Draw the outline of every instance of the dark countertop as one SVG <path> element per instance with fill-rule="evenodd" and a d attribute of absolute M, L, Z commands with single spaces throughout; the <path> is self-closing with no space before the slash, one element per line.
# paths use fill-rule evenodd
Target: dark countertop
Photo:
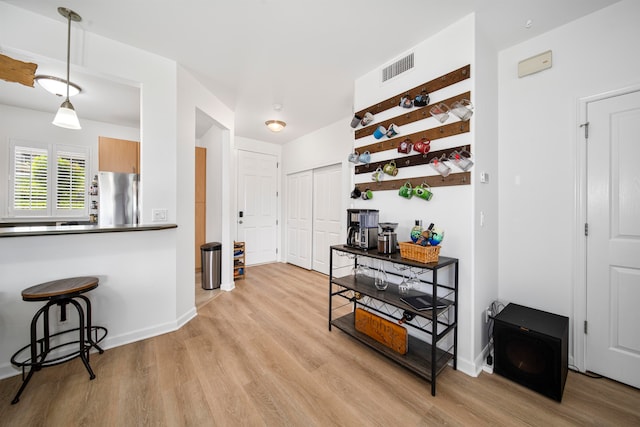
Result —
<path fill-rule="evenodd" d="M 104 233 L 162 230 L 166 229 L 177 228 L 177 224 L 136 224 L 134 225 L 122 225 L 110 226 L 88 225 L 71 225 L 49 226 L 22 226 L 0 227 L 0 238 L 7 237 L 40 236 L 76 234 Z"/>

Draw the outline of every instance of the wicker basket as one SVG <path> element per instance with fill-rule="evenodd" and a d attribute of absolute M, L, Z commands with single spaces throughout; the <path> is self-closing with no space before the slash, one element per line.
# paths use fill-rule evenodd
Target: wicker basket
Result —
<path fill-rule="evenodd" d="M 409 242 L 399 242 L 401 258 L 404 258 L 424 263 L 428 263 L 437 262 L 439 257 L 440 246 L 423 246 Z"/>

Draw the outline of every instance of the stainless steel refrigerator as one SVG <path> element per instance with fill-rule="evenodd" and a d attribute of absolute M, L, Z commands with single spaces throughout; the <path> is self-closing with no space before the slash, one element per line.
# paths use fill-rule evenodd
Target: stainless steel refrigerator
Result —
<path fill-rule="evenodd" d="M 98 214 L 98 222 L 99 226 L 116 225 L 139 224 L 138 192 L 139 180 L 139 174 L 107 172 L 98 172 L 98 191 L 99 195 Z"/>

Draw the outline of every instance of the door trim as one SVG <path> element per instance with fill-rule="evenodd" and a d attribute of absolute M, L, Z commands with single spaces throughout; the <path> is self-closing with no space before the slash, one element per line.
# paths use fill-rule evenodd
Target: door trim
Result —
<path fill-rule="evenodd" d="M 576 157 L 575 180 L 575 224 L 574 228 L 573 293 L 573 338 L 570 342 L 573 347 L 573 360 L 572 364 L 582 372 L 586 371 L 586 340 L 584 332 L 584 323 L 587 319 L 587 284 L 586 271 L 587 247 L 584 232 L 584 225 L 587 220 L 587 200 L 586 196 L 587 182 L 587 155 L 585 133 L 581 125 L 587 122 L 587 109 L 590 103 L 634 92 L 640 91 L 640 84 L 626 87 L 578 99 L 578 105 L 575 146 Z"/>

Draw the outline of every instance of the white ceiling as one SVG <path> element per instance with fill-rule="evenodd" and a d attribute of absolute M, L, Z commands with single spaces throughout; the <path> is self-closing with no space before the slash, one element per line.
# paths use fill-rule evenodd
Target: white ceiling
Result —
<path fill-rule="evenodd" d="M 389 61 L 469 13 L 477 12 L 479 30 L 500 50 L 535 36 L 620 0 L 457 0 L 453 1 L 419 0 L 321 0 L 233 0 L 139 1 L 117 0 L 103 1 L 67 0 L 7 0 L 3 1 L 65 23 L 61 30 L 66 32 L 66 21 L 57 12 L 57 6 L 69 7 L 83 17 L 82 23 L 72 23 L 72 30 L 80 28 L 175 60 L 188 70 L 235 112 L 236 135 L 276 143 L 285 143 L 351 115 L 355 79 Z M 81 85 L 85 92 L 71 99 L 80 117 L 129 125 L 139 120 L 138 89 L 127 82 L 106 81 L 102 76 L 84 75 L 72 68 L 71 80 Z M 27 97 L 15 92 L 22 86 L 0 81 L 0 103 L 54 112 L 63 99 L 39 93 L 44 91 L 36 86 Z M 44 58 L 38 58 L 40 75 L 49 67 L 58 75 L 64 78 L 64 63 L 51 63 Z M 288 125 L 282 133 L 274 134 L 267 130 L 264 121 L 272 118 L 286 121 Z M 118 104 L 120 112 L 124 102 L 129 106 L 116 118 L 113 114 Z M 275 102 L 283 105 L 282 112 L 273 111 Z M 533 20 L 533 27 L 526 29 L 525 21 Z"/>

